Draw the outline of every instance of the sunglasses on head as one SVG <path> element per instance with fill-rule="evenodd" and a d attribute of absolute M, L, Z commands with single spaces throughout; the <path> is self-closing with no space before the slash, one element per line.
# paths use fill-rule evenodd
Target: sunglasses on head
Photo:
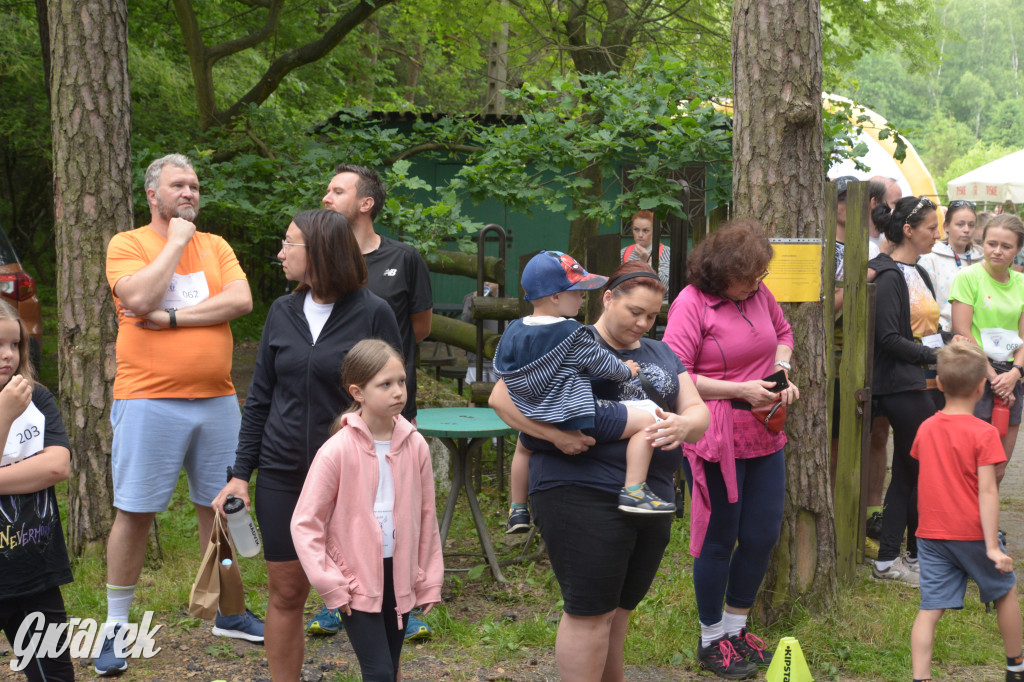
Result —
<path fill-rule="evenodd" d="M 951 210 L 950 211 L 965 207 L 975 210 L 976 206 L 975 202 L 964 200 L 955 200 L 948 203 L 947 210 Z"/>
<path fill-rule="evenodd" d="M 907 221 L 914 216 L 917 212 L 923 208 L 935 208 L 935 204 L 930 200 L 926 197 L 921 197 L 918 203 L 915 207 L 910 213 L 907 217 Z"/>

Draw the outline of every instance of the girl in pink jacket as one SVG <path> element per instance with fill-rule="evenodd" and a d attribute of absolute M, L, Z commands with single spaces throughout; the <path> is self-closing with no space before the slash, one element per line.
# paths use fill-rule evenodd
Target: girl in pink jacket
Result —
<path fill-rule="evenodd" d="M 307 476 L 291 522 L 292 538 L 304 571 L 328 608 L 341 610 L 342 621 L 358 659 L 363 680 L 395 681 L 404 637 L 404 621 L 413 607 L 421 606 L 426 614 L 440 600 L 443 566 L 430 457 L 425 439 L 400 414 L 407 400 L 404 361 L 395 349 L 381 340 L 363 340 L 348 352 L 342 366 L 342 383 L 353 399 L 352 407 L 335 422 L 334 435 L 319 450 Z"/>

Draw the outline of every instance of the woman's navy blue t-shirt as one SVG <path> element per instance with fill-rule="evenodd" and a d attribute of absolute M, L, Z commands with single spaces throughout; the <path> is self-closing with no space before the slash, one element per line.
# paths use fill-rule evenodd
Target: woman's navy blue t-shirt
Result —
<path fill-rule="evenodd" d="M 627 440 L 612 443 L 599 444 L 578 455 L 567 455 L 557 450 L 538 450 L 531 456 L 529 482 L 530 494 L 566 485 L 578 485 L 617 494 L 625 482 Z M 643 337 L 640 348 L 618 351 L 620 358 L 637 362 L 645 376 L 673 409 L 677 404 L 679 389 L 678 375 L 686 373 L 686 368 L 673 351 L 665 343 Z M 664 499 L 674 499 L 674 476 L 682 461 L 681 447 L 670 450 L 655 449 L 650 466 L 647 481 L 653 492 Z M 638 378 L 621 383 L 603 379 L 592 379 L 592 387 L 596 399 L 614 401 L 648 399 Z"/>

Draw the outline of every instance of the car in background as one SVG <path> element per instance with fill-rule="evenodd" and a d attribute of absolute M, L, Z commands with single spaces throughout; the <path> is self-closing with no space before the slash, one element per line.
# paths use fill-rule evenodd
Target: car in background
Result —
<path fill-rule="evenodd" d="M 32 361 L 38 373 L 41 354 L 41 305 L 37 294 L 35 281 L 23 268 L 18 257 L 5 232 L 0 227 L 0 298 L 14 307 L 29 330 L 30 338 L 30 350 Z"/>

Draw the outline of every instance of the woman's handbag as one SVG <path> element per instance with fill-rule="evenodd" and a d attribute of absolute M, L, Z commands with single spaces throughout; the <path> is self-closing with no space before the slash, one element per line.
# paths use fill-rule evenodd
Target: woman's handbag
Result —
<path fill-rule="evenodd" d="M 787 414 L 787 407 L 780 396 L 778 400 L 773 403 L 758 407 L 751 406 L 750 410 L 754 417 L 766 427 L 770 431 L 774 433 L 778 433 L 782 431 L 785 425 Z"/>
<path fill-rule="evenodd" d="M 219 611 L 221 615 L 239 615 L 245 613 L 245 607 L 242 581 L 224 517 L 216 511 L 213 530 L 190 594 L 189 611 L 190 616 L 206 619 L 214 619 Z M 226 566 L 224 561 L 230 560 Z"/>

